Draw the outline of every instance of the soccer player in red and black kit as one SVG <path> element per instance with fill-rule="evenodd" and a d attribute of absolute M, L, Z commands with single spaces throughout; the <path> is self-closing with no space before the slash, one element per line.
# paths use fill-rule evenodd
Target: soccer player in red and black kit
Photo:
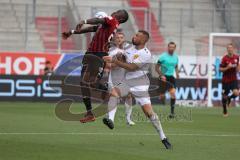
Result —
<path fill-rule="evenodd" d="M 62 33 L 63 40 L 69 38 L 73 34 L 81 34 L 89 32 L 96 32 L 85 55 L 82 62 L 83 66 L 81 73 L 81 89 L 84 103 L 86 107 L 87 112 L 84 118 L 80 119 L 80 122 L 84 123 L 96 120 L 92 112 L 91 97 L 91 88 L 96 88 L 102 76 L 104 68 L 104 62 L 101 58 L 108 55 L 108 50 L 106 47 L 109 42 L 118 28 L 119 24 L 124 23 L 128 20 L 128 14 L 126 10 L 119 10 L 111 14 L 111 16 L 103 18 L 94 18 L 81 21 L 76 27 L 76 30 L 70 30 L 72 31 Z M 90 24 L 90 26 L 83 28 L 84 24 Z"/>
<path fill-rule="evenodd" d="M 239 96 L 238 85 L 237 77 L 237 73 L 239 70 L 239 57 L 236 53 L 235 55 L 233 44 L 228 44 L 227 47 L 227 53 L 222 59 L 220 66 L 220 71 L 223 72 L 222 85 L 222 98 L 223 112 L 223 116 L 226 117 L 228 116 L 227 108 L 230 104 L 232 98 L 233 99 Z M 229 96 L 230 91 L 232 91 L 232 94 Z"/>

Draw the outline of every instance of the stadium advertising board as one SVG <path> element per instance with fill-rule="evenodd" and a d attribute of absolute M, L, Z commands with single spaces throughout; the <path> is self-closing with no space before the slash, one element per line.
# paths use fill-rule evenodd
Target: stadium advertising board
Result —
<path fill-rule="evenodd" d="M 45 62 L 50 61 L 54 69 L 56 75 L 69 75 L 67 74 L 76 75 L 80 75 L 81 67 L 81 63 L 83 55 L 83 52 L 75 53 L 64 53 L 60 54 L 48 53 L 24 53 L 0 52 L 0 74 L 3 75 L 43 75 L 44 73 Z M 208 72 L 208 56 L 179 56 L 179 63 L 180 77 L 188 79 L 188 78 L 193 79 L 206 79 Z M 221 57 L 214 56 L 212 65 L 213 75 L 213 79 L 220 79 L 222 75 L 219 71 L 219 66 L 221 61 Z M 154 56 L 154 63 L 156 60 L 158 56 Z M 64 63 L 64 67 L 60 67 L 63 65 Z"/>
<path fill-rule="evenodd" d="M 45 76 L 24 76 L 10 75 L 0 76 L 0 100 L 13 101 L 17 101 L 21 100 L 28 101 L 57 101 L 62 99 L 69 98 L 76 100 L 81 100 L 80 92 L 75 92 L 74 89 L 80 90 L 79 87 L 79 77 L 75 76 L 70 77 L 70 83 L 66 82 L 65 78 L 60 76 L 52 78 Z M 207 80 L 182 79 L 177 80 L 177 85 L 176 96 L 178 100 L 182 100 L 205 101 L 207 98 Z M 221 84 L 220 80 L 213 80 L 213 86 L 212 93 L 213 101 L 217 102 L 221 100 Z M 152 98 L 154 103 L 159 103 L 157 90 L 156 92 L 150 95 Z M 151 86 L 157 86 L 158 82 L 156 78 L 151 78 Z M 68 88 L 66 88 L 66 84 L 69 84 Z"/>
<path fill-rule="evenodd" d="M 70 73 L 67 71 L 70 70 L 72 65 L 77 65 L 81 64 L 82 56 L 83 55 L 80 51 L 80 53 L 69 53 L 65 54 L 65 53 L 61 54 L 45 53 L 23 53 L 1 52 L 0 55 L 0 74 L 3 75 L 43 75 L 44 73 L 45 63 L 46 61 L 50 61 L 55 71 L 59 66 L 72 59 L 74 59 L 74 61 L 63 69 L 59 70 L 57 74 L 61 75 L 66 73 Z M 80 74 L 80 70 L 75 70 L 76 71 L 71 73 L 73 74 Z"/>
<path fill-rule="evenodd" d="M 62 80 L 57 78 L 53 85 L 58 87 L 55 92 L 49 85 L 48 77 L 42 76 L 46 60 L 51 61 L 54 68 L 54 75 L 60 76 L 64 76 L 66 75 L 80 77 L 81 67 L 81 62 L 83 57 L 83 53 L 71 53 L 73 54 L 65 53 L 61 54 L 41 53 L 0 53 L 0 74 L 2 75 L 0 79 L 0 100 L 21 100 L 44 101 L 56 101 L 68 97 L 75 97 L 74 100 L 80 100 L 81 98 L 66 94 L 62 91 Z M 207 74 L 208 64 L 207 57 L 184 56 L 180 56 L 179 61 L 180 79 L 177 80 L 177 85 L 176 96 L 178 100 L 187 101 L 205 101 L 207 98 Z M 220 57 L 213 57 L 213 78 L 212 101 L 221 102 L 221 74 L 219 71 Z M 152 96 L 154 102 L 159 102 L 158 95 Z M 152 78 L 153 85 L 156 84 L 156 79 Z"/>
<path fill-rule="evenodd" d="M 181 78 L 200 79 L 207 79 L 208 73 L 208 57 L 206 56 L 192 56 L 190 55 L 186 56 L 183 55 L 179 56 L 179 69 L 180 73 L 179 73 Z M 221 61 L 221 57 L 214 56 L 213 58 L 212 65 L 212 70 L 213 78 L 216 79 L 220 79 L 222 76 L 221 72 L 219 72 L 219 66 Z M 158 56 L 153 56 L 154 62 L 157 62 Z"/>
<path fill-rule="evenodd" d="M 13 101 L 17 100 L 30 101 L 35 101 L 56 100 L 61 99 L 62 95 L 62 91 L 61 87 L 62 81 L 60 80 L 49 81 L 47 76 L 17 76 L 11 75 L 9 76 L 1 76 L 0 79 L 0 100 Z M 51 87 L 50 85 L 51 82 Z"/>

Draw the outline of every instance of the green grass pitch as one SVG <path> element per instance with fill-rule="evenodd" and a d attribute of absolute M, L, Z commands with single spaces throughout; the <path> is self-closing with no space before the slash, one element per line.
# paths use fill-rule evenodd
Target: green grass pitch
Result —
<path fill-rule="evenodd" d="M 124 108 L 120 106 L 116 116 L 115 129 L 111 131 L 102 124 L 102 118 L 98 118 L 96 122 L 84 124 L 80 124 L 80 122 L 68 122 L 59 120 L 54 113 L 54 103 L 49 103 L 0 102 L 0 160 L 43 160 L 47 159 L 52 160 L 69 160 L 73 159 L 84 160 L 177 160 L 240 160 L 240 108 L 229 108 L 230 115 L 226 118 L 222 118 L 222 108 L 195 108 L 177 107 L 176 110 L 179 116 L 176 120 L 169 121 L 165 118 L 170 108 L 162 106 L 156 106 L 154 107 L 158 114 L 161 113 L 162 124 L 167 135 L 173 146 L 173 150 L 165 150 L 159 138 L 151 124 L 145 119 L 139 107 L 135 106 L 133 112 L 133 116 L 137 124 L 132 127 L 126 125 L 124 117 Z M 72 112 L 77 112 L 84 108 L 82 104 L 74 104 L 72 108 Z"/>

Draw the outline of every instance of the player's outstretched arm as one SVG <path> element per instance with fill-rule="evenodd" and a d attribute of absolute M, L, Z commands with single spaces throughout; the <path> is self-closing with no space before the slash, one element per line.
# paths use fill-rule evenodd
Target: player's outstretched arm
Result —
<path fill-rule="evenodd" d="M 112 63 L 118 66 L 119 67 L 123 68 L 129 71 L 134 71 L 138 69 L 140 68 L 136 65 L 138 64 L 131 63 L 129 63 L 123 62 L 121 61 L 116 58 L 114 58 L 110 56 L 104 56 L 103 58 L 105 62 Z"/>
<path fill-rule="evenodd" d="M 105 24 L 106 23 L 104 18 L 92 18 L 90 19 L 89 19 L 81 21 L 80 22 L 76 27 L 76 31 L 80 31 L 84 24 L 89 24 L 94 25 Z"/>
<path fill-rule="evenodd" d="M 128 63 L 120 61 L 116 59 L 112 61 L 114 62 L 113 63 L 117 64 L 116 65 L 129 71 L 134 71 L 138 69 L 139 69 L 138 65 L 134 63 Z"/>
<path fill-rule="evenodd" d="M 67 32 L 63 32 L 62 34 L 62 38 L 64 39 L 68 39 L 72 34 L 81 34 L 91 32 L 96 32 L 96 31 L 98 27 L 99 26 L 88 26 L 90 27 L 86 27 L 79 30 L 80 31 L 72 30 Z"/>

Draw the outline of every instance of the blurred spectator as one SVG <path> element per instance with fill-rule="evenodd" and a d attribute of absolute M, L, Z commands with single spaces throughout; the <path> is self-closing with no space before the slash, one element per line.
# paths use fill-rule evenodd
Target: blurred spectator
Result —
<path fill-rule="evenodd" d="M 53 74 L 53 69 L 52 65 L 50 61 L 46 61 L 44 71 L 44 75 L 48 75 L 48 76 Z"/>

